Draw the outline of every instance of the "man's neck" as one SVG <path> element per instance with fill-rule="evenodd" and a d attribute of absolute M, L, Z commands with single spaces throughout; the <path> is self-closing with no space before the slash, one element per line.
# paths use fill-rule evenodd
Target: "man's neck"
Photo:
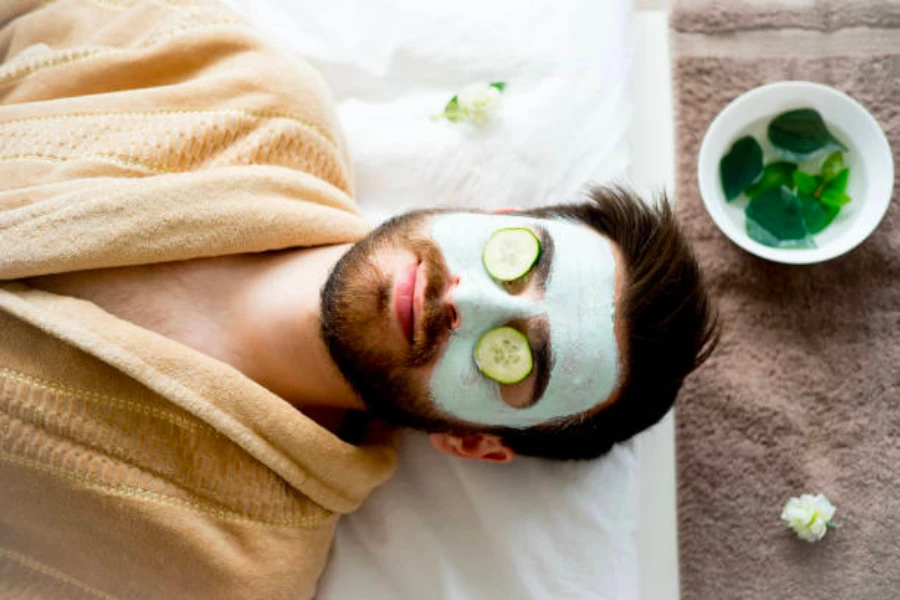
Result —
<path fill-rule="evenodd" d="M 171 338 L 236 368 L 255 381 L 304 411 L 323 409 L 363 409 L 363 404 L 343 378 L 331 359 L 320 333 L 320 291 L 335 263 L 349 248 L 348 244 L 264 254 L 202 259 L 165 264 L 90 271 L 37 278 L 29 282 L 36 287 L 89 300 L 116 316 Z"/>
<path fill-rule="evenodd" d="M 252 267 L 250 280 L 234 283 L 242 289 L 231 311 L 240 318 L 228 317 L 236 322 L 231 344 L 239 344 L 240 368 L 250 377 L 295 405 L 328 408 L 360 409 L 364 406 L 332 361 L 321 335 L 320 322 L 320 292 L 336 262 L 350 248 L 347 244 L 287 252 L 259 259 Z"/>

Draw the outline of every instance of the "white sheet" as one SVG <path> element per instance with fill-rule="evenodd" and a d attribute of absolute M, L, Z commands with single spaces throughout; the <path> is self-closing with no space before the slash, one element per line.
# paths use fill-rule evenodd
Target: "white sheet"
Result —
<path fill-rule="evenodd" d="M 441 205 L 488 208 L 511 206 L 529 207 L 576 199 L 585 182 L 624 179 L 630 160 L 627 140 L 633 109 L 630 78 L 633 44 L 629 0 L 455 0 L 449 3 L 414 0 L 227 0 L 290 51 L 311 61 L 332 87 L 351 150 L 358 201 L 374 222 L 408 209 Z M 340 521 L 330 564 L 321 582 L 319 597 L 325 600 L 543 598 L 636 600 L 639 595 L 636 538 L 638 515 L 637 466 L 634 445 L 624 444 L 603 460 L 587 463 L 556 463 L 524 458 L 503 466 L 477 464 L 437 454 L 422 435 L 404 435 L 397 475 L 367 501 L 362 510 Z M 474 81 L 507 81 L 504 105 L 493 125 L 483 130 L 429 120 L 464 84 Z"/>

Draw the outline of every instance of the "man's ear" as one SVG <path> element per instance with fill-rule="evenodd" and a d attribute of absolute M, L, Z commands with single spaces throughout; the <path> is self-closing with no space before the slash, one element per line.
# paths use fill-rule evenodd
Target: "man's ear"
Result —
<path fill-rule="evenodd" d="M 490 462 L 505 463 L 510 461 L 515 457 L 515 452 L 504 444 L 499 436 L 488 434 L 471 434 L 460 436 L 444 433 L 437 433 L 428 435 L 432 445 L 438 450 L 457 457 L 482 460 Z"/>

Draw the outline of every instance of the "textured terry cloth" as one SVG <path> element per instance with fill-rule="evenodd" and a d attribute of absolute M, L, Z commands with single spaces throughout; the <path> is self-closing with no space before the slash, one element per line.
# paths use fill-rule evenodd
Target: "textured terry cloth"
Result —
<path fill-rule="evenodd" d="M 111 315 L 90 302 L 35 290 L 17 279 L 51 273 L 355 241 L 368 230 L 352 201 L 346 154 L 323 83 L 311 68 L 279 55 L 229 11 L 207 2 L 57 0 L 0 3 L 0 597 L 89 598 L 312 598 L 339 515 L 353 510 L 392 472 L 395 452 L 390 435 L 348 445 L 228 365 Z"/>
<path fill-rule="evenodd" d="M 676 412 L 681 593 L 683 599 L 895 599 L 900 593 L 900 367 L 900 211 L 897 181 L 891 206 L 876 232 L 858 248 L 838 259 L 812 266 L 779 265 L 751 256 L 723 237 L 704 210 L 696 180 L 698 148 L 710 123 L 728 102 L 747 90 L 771 81 L 801 79 L 825 83 L 849 94 L 870 110 L 885 130 L 896 157 L 900 151 L 900 22 L 897 2 L 719 2 L 694 0 L 677 4 L 672 15 L 678 151 L 677 210 L 704 267 L 724 324 L 722 343 L 710 362 L 687 379 Z M 842 526 L 814 545 L 797 539 L 778 517 L 787 498 L 805 493 L 824 493 L 837 507 L 835 519 Z"/>

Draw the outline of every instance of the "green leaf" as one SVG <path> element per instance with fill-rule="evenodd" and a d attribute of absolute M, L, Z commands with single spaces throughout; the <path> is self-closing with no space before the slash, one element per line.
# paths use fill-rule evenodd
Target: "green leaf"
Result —
<path fill-rule="evenodd" d="M 845 193 L 834 189 L 827 189 L 821 194 L 820 199 L 823 204 L 839 208 L 851 202 L 852 199 Z"/>
<path fill-rule="evenodd" d="M 762 149 L 756 140 L 749 135 L 736 141 L 729 151 L 720 161 L 720 173 L 723 189 L 727 200 L 731 200 L 739 196 L 744 188 L 756 182 L 762 174 Z"/>
<path fill-rule="evenodd" d="M 834 152 L 826 158 L 821 169 L 821 174 L 825 181 L 829 181 L 839 174 L 844 167 L 842 152 Z"/>
<path fill-rule="evenodd" d="M 763 168 L 762 177 L 755 183 L 744 189 L 744 193 L 751 199 L 767 189 L 776 188 L 783 185 L 789 188 L 794 187 L 793 183 L 792 174 L 798 169 L 795 163 L 780 161 L 770 163 Z"/>
<path fill-rule="evenodd" d="M 746 231 L 751 238 L 765 245 L 775 247 L 816 247 L 809 235 L 803 217 L 799 200 L 786 186 L 765 190 L 749 202 L 745 210 L 746 220 Z"/>
<path fill-rule="evenodd" d="M 849 168 L 845 168 L 831 179 L 825 182 L 822 191 L 818 196 L 824 204 L 836 207 L 841 207 L 851 202 L 851 198 L 845 193 L 849 175 Z"/>
<path fill-rule="evenodd" d="M 442 116 L 448 120 L 455 123 L 461 120 L 465 117 L 465 111 L 458 105 L 458 96 L 453 96 L 449 102 L 445 106 Z"/>
<path fill-rule="evenodd" d="M 797 195 L 800 206 L 800 209 L 807 229 L 810 234 L 816 234 L 820 232 L 831 223 L 840 211 L 840 207 L 826 205 L 811 195 L 800 193 Z"/>
<path fill-rule="evenodd" d="M 797 188 L 798 192 L 814 196 L 820 185 L 820 182 L 816 176 L 813 176 L 801 171 L 794 171 L 792 175 L 793 183 L 793 187 Z"/>
<path fill-rule="evenodd" d="M 798 162 L 808 160 L 824 152 L 831 150 L 841 150 L 846 151 L 847 147 L 833 136 L 827 128 L 824 121 L 819 113 L 813 109 L 805 108 L 790 111 L 780 114 L 771 121 L 768 127 L 768 137 L 778 152 L 788 159 Z"/>
<path fill-rule="evenodd" d="M 825 191 L 837 191 L 841 193 L 845 193 L 849 175 L 849 168 L 844 168 L 835 176 L 829 180 L 826 181 L 825 186 Z"/>
<path fill-rule="evenodd" d="M 505 90 L 506 84 L 507 86 L 506 82 L 493 82 L 489 84 L 490 86 L 495 88 L 501 92 Z"/>

